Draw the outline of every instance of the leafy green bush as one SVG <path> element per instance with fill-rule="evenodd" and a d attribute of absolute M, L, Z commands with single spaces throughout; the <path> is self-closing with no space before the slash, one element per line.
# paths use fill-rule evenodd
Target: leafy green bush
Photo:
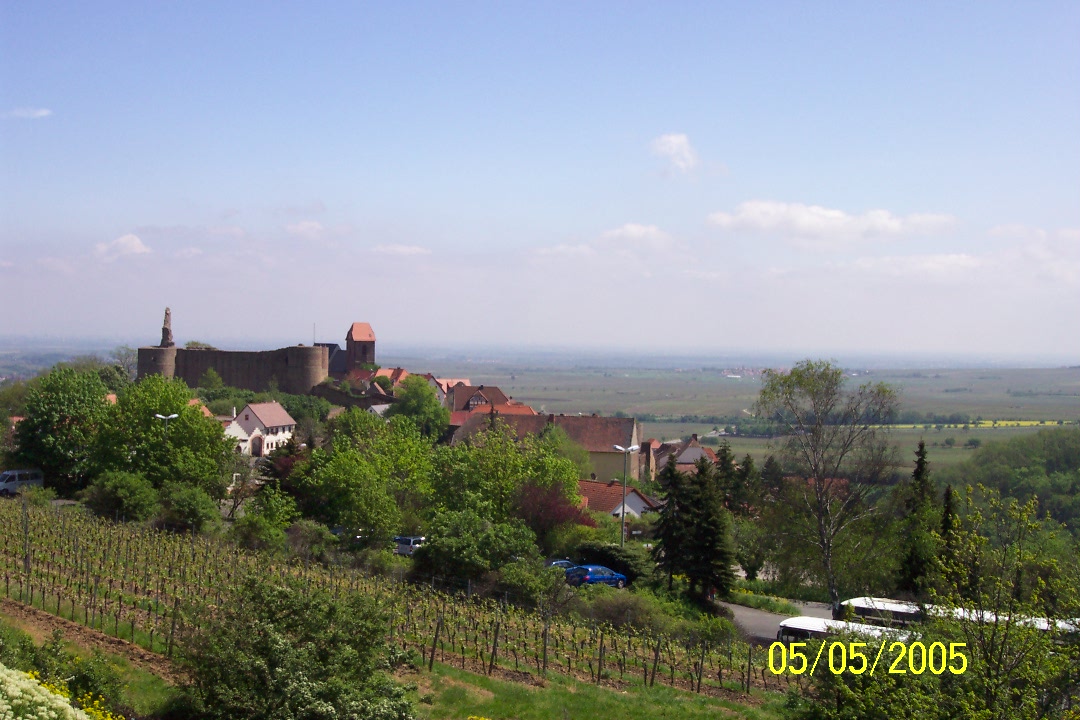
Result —
<path fill-rule="evenodd" d="M 294 556 L 306 560 L 325 561 L 330 550 L 336 546 L 338 540 L 325 525 L 314 521 L 305 519 L 295 523 L 286 530 L 287 541 L 289 553 Z"/>
<path fill-rule="evenodd" d="M 246 548 L 254 550 L 279 551 L 286 546 L 286 533 L 281 528 L 264 515 L 256 513 L 248 513 L 234 522 L 229 533 L 237 543 Z"/>
<path fill-rule="evenodd" d="M 438 512 L 431 525 L 428 539 L 414 554 L 415 572 L 425 577 L 434 574 L 476 580 L 488 572 L 496 571 L 512 561 L 539 557 L 533 533 L 519 520 L 502 523 L 492 523 L 471 510 Z"/>
<path fill-rule="evenodd" d="M 137 473 L 118 471 L 101 473 L 84 492 L 83 498 L 86 505 L 97 514 L 109 518 L 121 518 L 138 521 L 146 520 L 154 515 L 158 507 L 158 494 L 148 479 Z"/>
<path fill-rule="evenodd" d="M 339 598 L 320 588 L 306 588 L 295 580 L 279 586 L 253 575 L 245 580 L 229 603 L 205 609 L 191 634 L 185 636 L 180 647 L 180 662 L 191 683 L 187 690 L 198 710 L 196 716 L 211 720 L 349 718 L 409 720 L 414 716 L 403 690 L 377 669 L 385 665 L 384 626 L 376 600 L 351 593 Z"/>
<path fill-rule="evenodd" d="M 46 507 L 50 505 L 52 501 L 56 499 L 56 492 L 51 488 L 28 486 L 19 490 L 18 494 L 20 498 L 24 498 L 29 505 L 37 507 Z"/>
<path fill-rule="evenodd" d="M 191 530 L 202 533 L 215 529 L 220 525 L 221 517 L 217 503 L 203 490 L 196 486 L 177 483 L 166 484 L 160 493 L 161 509 L 159 520 L 164 527 L 174 530 Z"/>

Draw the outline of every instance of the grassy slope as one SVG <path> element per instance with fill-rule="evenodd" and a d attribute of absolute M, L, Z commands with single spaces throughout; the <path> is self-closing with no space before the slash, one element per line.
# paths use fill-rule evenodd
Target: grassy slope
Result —
<path fill-rule="evenodd" d="M 479 716 L 496 720 L 536 720 L 584 718 L 591 720 L 614 718 L 624 720 L 681 719 L 731 717 L 765 720 L 778 717 L 782 696 L 772 693 L 765 695 L 755 692 L 752 706 L 677 690 L 658 685 L 652 688 L 632 687 L 624 691 L 598 687 L 552 674 L 545 688 L 504 681 L 463 671 L 436 663 L 433 673 L 422 672 L 403 676 L 400 680 L 417 684 L 416 701 L 417 715 L 423 720 L 464 719 L 470 716 Z"/>

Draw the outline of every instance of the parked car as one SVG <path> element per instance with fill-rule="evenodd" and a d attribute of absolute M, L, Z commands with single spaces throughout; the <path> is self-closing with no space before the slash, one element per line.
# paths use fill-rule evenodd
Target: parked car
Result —
<path fill-rule="evenodd" d="M 627 580 L 626 576 L 603 566 L 595 565 L 584 565 L 570 568 L 566 572 L 566 578 L 568 583 L 573 586 L 601 583 L 613 586 L 620 589 L 625 587 Z"/>
<path fill-rule="evenodd" d="M 33 469 L 17 469 L 4 471 L 0 475 L 0 495 L 13 496 L 20 490 L 27 487 L 42 487 L 43 483 L 43 476 L 42 471 Z"/>
<path fill-rule="evenodd" d="M 574 563 L 567 559 L 554 559 L 545 561 L 545 567 L 556 567 L 564 569 L 569 569 L 575 567 Z"/>
<path fill-rule="evenodd" d="M 424 536 L 399 536 L 394 538 L 396 544 L 395 553 L 400 555 L 411 556 L 419 546 L 421 546 L 425 540 Z"/>

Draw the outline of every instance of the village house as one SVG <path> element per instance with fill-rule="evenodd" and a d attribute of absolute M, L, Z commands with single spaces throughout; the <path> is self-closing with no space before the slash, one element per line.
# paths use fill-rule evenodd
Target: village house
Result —
<path fill-rule="evenodd" d="M 226 436 L 233 438 L 236 442 L 235 448 L 237 452 L 255 457 L 259 457 L 282 446 L 290 440 L 297 423 L 277 401 L 262 403 L 249 403 L 237 414 L 225 429 Z"/>
<path fill-rule="evenodd" d="M 614 480 L 603 482 L 587 480 L 580 480 L 578 485 L 584 508 L 596 512 L 601 512 L 616 517 L 621 517 L 623 510 L 622 483 Z M 625 512 L 628 517 L 639 517 L 646 513 L 655 511 L 659 509 L 659 505 L 635 488 L 626 487 Z"/>
<path fill-rule="evenodd" d="M 666 464 L 674 456 L 677 470 L 684 472 L 692 472 L 698 460 L 703 457 L 707 458 L 710 462 L 715 463 L 717 459 L 714 451 L 700 444 L 697 434 L 693 434 L 689 439 L 670 442 L 661 443 L 654 439 L 648 439 L 642 443 L 641 454 L 641 471 L 640 476 L 644 479 L 655 480 L 656 475 Z"/>

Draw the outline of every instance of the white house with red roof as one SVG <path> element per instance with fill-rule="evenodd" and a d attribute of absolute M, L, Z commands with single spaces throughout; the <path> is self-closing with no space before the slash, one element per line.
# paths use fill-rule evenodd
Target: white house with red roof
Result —
<path fill-rule="evenodd" d="M 621 482 L 614 481 L 604 482 L 585 480 L 580 480 L 578 484 L 580 494 L 583 500 L 583 506 L 589 510 L 596 512 L 600 512 L 619 518 L 623 512 L 623 487 Z M 625 514 L 639 518 L 642 514 L 658 510 L 659 506 L 652 500 L 633 487 L 626 487 Z"/>
<path fill-rule="evenodd" d="M 225 435 L 236 439 L 235 448 L 237 452 L 259 457 L 285 444 L 292 436 L 296 422 L 277 401 L 264 403 L 249 403 L 233 419 L 225 429 Z"/>

